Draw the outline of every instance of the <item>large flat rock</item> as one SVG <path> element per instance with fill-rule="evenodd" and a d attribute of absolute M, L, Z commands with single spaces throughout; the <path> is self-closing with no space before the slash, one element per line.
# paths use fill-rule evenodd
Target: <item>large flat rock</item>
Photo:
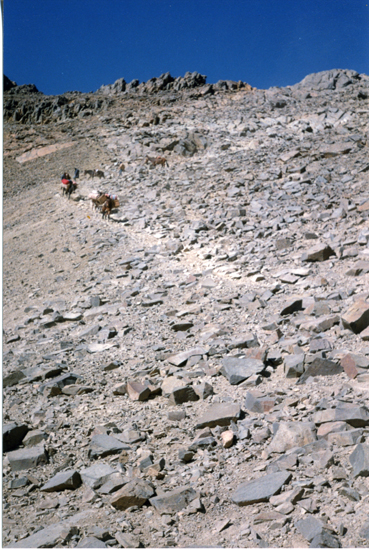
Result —
<path fill-rule="evenodd" d="M 69 148 L 75 145 L 75 142 L 67 142 L 65 143 L 55 144 L 39 148 L 33 149 L 23 154 L 16 158 L 16 159 L 20 164 L 51 154 L 64 149 Z"/>
<path fill-rule="evenodd" d="M 42 486 L 40 490 L 46 492 L 63 491 L 61 490 L 70 489 L 70 490 L 77 489 L 81 485 L 82 481 L 79 473 L 75 470 L 68 470 L 70 471 L 61 472 L 57 474 Z"/>
<path fill-rule="evenodd" d="M 133 506 L 141 506 L 146 503 L 148 499 L 152 497 L 155 493 L 153 485 L 149 482 L 138 478 L 124 485 L 123 487 L 113 494 L 110 500 L 110 504 L 115 508 L 119 510 L 125 510 Z"/>
<path fill-rule="evenodd" d="M 243 506 L 261 502 L 265 502 L 269 500 L 269 498 L 277 494 L 284 485 L 288 483 L 292 476 L 291 472 L 281 471 L 267 475 L 255 480 L 244 483 L 238 486 L 234 493 L 231 496 L 232 501 L 239 506 Z"/>
<path fill-rule="evenodd" d="M 304 372 L 300 377 L 297 383 L 302 385 L 309 377 L 322 376 L 330 376 L 338 374 L 343 372 L 343 368 L 341 364 L 331 360 L 322 358 L 317 356 L 307 367 Z"/>
<path fill-rule="evenodd" d="M 91 517 L 91 511 L 82 511 L 58 523 L 49 526 L 27 537 L 20 540 L 19 542 L 8 545 L 7 548 L 51 548 L 56 547 L 59 543 L 66 546 L 73 536 L 79 532 L 78 526 L 89 517 Z"/>
<path fill-rule="evenodd" d="M 28 447 L 14 451 L 8 452 L 8 458 L 12 471 L 19 471 L 21 470 L 37 468 L 39 465 L 48 463 L 48 455 L 46 451 L 45 446 L 43 444 L 32 447 Z"/>
<path fill-rule="evenodd" d="M 196 429 L 207 427 L 211 428 L 217 426 L 228 426 L 232 420 L 236 422 L 239 418 L 241 413 L 241 409 L 239 403 L 223 403 L 221 404 L 215 404 L 210 406 L 207 410 L 198 420 L 195 426 Z"/>
<path fill-rule="evenodd" d="M 221 373 L 225 376 L 231 385 L 236 385 L 242 382 L 253 375 L 261 373 L 265 369 L 264 363 L 260 360 L 247 357 L 225 357 L 223 360 L 223 365 L 221 369 Z"/>
<path fill-rule="evenodd" d="M 344 327 L 352 330 L 355 334 L 359 334 L 369 326 L 369 303 L 363 300 L 359 300 L 353 303 L 348 310 L 342 315 L 341 319 Z"/>
<path fill-rule="evenodd" d="M 89 457 L 93 459 L 96 458 L 102 458 L 110 455 L 117 454 L 124 450 L 129 450 L 130 447 L 117 439 L 111 436 L 104 434 L 97 434 L 92 437 L 90 444 L 89 453 Z"/>
<path fill-rule="evenodd" d="M 359 444 L 354 450 L 349 457 L 349 460 L 353 468 L 353 474 L 355 478 L 359 476 L 364 477 L 369 477 L 369 445 L 365 444 Z"/>
<path fill-rule="evenodd" d="M 328 409 L 316 412 L 314 416 L 314 423 L 318 426 L 327 422 L 345 422 L 355 428 L 369 426 L 369 410 L 363 406 L 356 406 L 353 404 L 335 408 L 336 409 Z"/>
<path fill-rule="evenodd" d="M 269 451 L 272 452 L 284 453 L 286 451 L 295 447 L 301 447 L 315 441 L 316 440 L 316 436 L 314 424 L 309 422 L 281 422 L 275 435 L 269 446 Z"/>
<path fill-rule="evenodd" d="M 116 473 L 115 469 L 109 465 L 104 463 L 96 463 L 89 467 L 81 470 L 80 473 L 83 483 L 87 485 L 93 489 L 97 489 L 105 483 L 106 483 L 111 475 Z"/>
<path fill-rule="evenodd" d="M 184 508 L 187 507 L 190 502 L 196 498 L 197 494 L 195 490 L 191 487 L 181 487 L 171 491 L 169 491 L 161 495 L 150 498 L 150 504 L 161 514 L 172 514 L 178 512 Z"/>
<path fill-rule="evenodd" d="M 188 359 L 193 356 L 200 355 L 205 355 L 208 351 L 209 348 L 204 346 L 200 346 L 172 355 L 167 358 L 167 361 L 173 365 L 179 367 L 185 364 Z"/>

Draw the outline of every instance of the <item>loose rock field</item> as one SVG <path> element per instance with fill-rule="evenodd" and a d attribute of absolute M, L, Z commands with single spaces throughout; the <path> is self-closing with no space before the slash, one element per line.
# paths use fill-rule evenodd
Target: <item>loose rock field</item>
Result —
<path fill-rule="evenodd" d="M 369 538 L 369 239 L 368 76 L 339 70 L 309 75 L 296 86 L 266 90 L 231 84 L 206 85 L 198 72 L 192 88 L 179 79 L 168 87 L 112 85 L 88 95 L 71 93 L 51 99 L 20 87 L 5 93 L 3 239 L 3 547 L 367 547 Z M 91 206 L 87 195 L 98 189 L 118 195 L 120 206 L 106 222 Z M 76 166 L 81 172 L 78 189 L 69 200 L 60 195 L 60 176 L 65 169 L 72 174 Z M 144 165 L 145 156 L 165 156 L 169 167 Z M 82 175 L 86 169 L 102 169 L 102 180 Z M 117 172 L 122 161 L 126 165 L 122 176 Z"/>

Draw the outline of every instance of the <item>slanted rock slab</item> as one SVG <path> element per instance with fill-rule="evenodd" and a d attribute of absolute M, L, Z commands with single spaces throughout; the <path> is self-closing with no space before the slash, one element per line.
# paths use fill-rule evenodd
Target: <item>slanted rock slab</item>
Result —
<path fill-rule="evenodd" d="M 8 457 L 9 461 L 12 471 L 19 471 L 21 470 L 35 468 L 41 464 L 45 464 L 48 463 L 48 456 L 44 445 L 38 445 L 33 447 L 29 447 L 10 452 L 8 453 Z"/>
<path fill-rule="evenodd" d="M 54 547 L 59 543 L 63 544 L 70 540 L 72 536 L 78 533 L 78 529 L 75 527 L 66 525 L 62 522 L 47 527 L 30 536 L 20 540 L 19 542 L 12 544 L 6 548 L 50 548 Z"/>
<path fill-rule="evenodd" d="M 285 484 L 289 482 L 292 476 L 291 472 L 284 471 L 280 471 L 262 477 L 258 479 L 241 484 L 231 496 L 232 501 L 239 506 L 243 506 L 260 502 L 265 502 L 269 500 L 269 498 L 277 494 Z"/>
<path fill-rule="evenodd" d="M 41 394 L 45 388 L 52 387 L 57 387 L 61 390 L 67 385 L 73 385 L 79 382 L 82 382 L 82 378 L 80 375 L 69 372 L 55 378 L 51 381 L 41 385 L 39 390 Z"/>
<path fill-rule="evenodd" d="M 67 489 L 76 489 L 80 486 L 82 482 L 80 474 L 75 470 L 70 470 L 58 473 L 52 478 L 44 485 L 39 489 L 46 492 L 61 491 Z"/>
<path fill-rule="evenodd" d="M 97 489 L 106 482 L 112 474 L 116 473 L 116 470 L 107 464 L 103 463 L 97 463 L 92 466 L 88 468 L 81 470 L 80 473 L 83 483 L 92 488 L 93 489 Z"/>
<path fill-rule="evenodd" d="M 294 447 L 301 447 L 316 440 L 315 428 L 313 423 L 307 422 L 281 422 L 275 435 L 269 446 L 269 452 L 275 452 L 282 453 Z"/>
<path fill-rule="evenodd" d="M 223 360 L 223 365 L 220 371 L 227 379 L 231 385 L 236 385 L 242 382 L 253 375 L 261 373 L 265 367 L 263 362 L 259 360 L 251 358 L 245 357 L 238 358 L 236 357 L 225 357 Z"/>
<path fill-rule="evenodd" d="M 107 548 L 107 547 L 104 542 L 96 537 L 92 536 L 87 536 L 80 540 L 76 547 L 79 548 Z"/>
<path fill-rule="evenodd" d="M 250 333 L 243 336 L 235 339 L 229 344 L 228 348 L 231 349 L 237 348 L 238 349 L 248 348 L 259 347 L 260 345 L 256 336 L 256 335 Z"/>
<path fill-rule="evenodd" d="M 113 507 L 119 510 L 125 510 L 133 506 L 141 506 L 145 504 L 147 500 L 154 496 L 155 492 L 154 487 L 150 482 L 138 478 L 128 483 L 115 493 L 112 496 L 110 503 Z"/>
<path fill-rule="evenodd" d="M 184 351 L 174 355 L 169 356 L 167 359 L 168 362 L 175 366 L 179 367 L 183 365 L 189 358 L 195 355 L 203 355 L 207 354 L 208 350 L 209 349 L 204 347 L 201 346 L 194 348 L 187 351 Z"/>
<path fill-rule="evenodd" d="M 341 364 L 348 377 L 352 379 L 356 378 L 361 372 L 364 372 L 360 365 L 361 364 L 360 357 L 351 353 L 347 353 L 341 360 Z M 369 366 L 366 364 L 367 358 L 364 357 L 363 359 L 366 360 L 364 364 L 366 369 Z"/>
<path fill-rule="evenodd" d="M 280 315 L 284 316 L 285 315 L 289 315 L 297 311 L 299 311 L 303 309 L 303 299 L 301 298 L 291 298 L 285 305 L 282 309 L 280 313 Z"/>
<path fill-rule="evenodd" d="M 303 384 L 309 377 L 320 376 L 329 376 L 339 374 L 343 372 L 343 368 L 341 364 L 335 362 L 327 359 L 316 357 L 310 364 L 305 371 L 298 380 L 297 384 Z"/>
<path fill-rule="evenodd" d="M 359 476 L 364 477 L 369 477 L 369 445 L 359 443 L 353 452 L 349 457 L 349 460 L 353 468 L 353 474 L 355 478 Z"/>
<path fill-rule="evenodd" d="M 351 330 L 356 334 L 359 334 L 369 326 L 369 303 L 363 300 L 358 300 L 343 314 L 341 318 L 344 327 Z"/>
<path fill-rule="evenodd" d="M 20 370 L 16 370 L 3 377 L 3 388 L 10 387 L 18 384 L 18 382 L 26 377 L 24 373 Z"/>
<path fill-rule="evenodd" d="M 295 524 L 296 529 L 301 533 L 304 538 L 310 542 L 312 540 L 323 532 L 324 528 L 324 523 L 320 519 L 310 515 L 298 521 Z"/>
<path fill-rule="evenodd" d="M 356 428 L 363 427 L 369 425 L 369 410 L 363 406 L 347 405 L 349 406 L 338 407 L 334 409 L 327 409 L 322 411 L 318 411 L 314 416 L 314 421 L 317 426 L 327 422 L 344 422 Z"/>
<path fill-rule="evenodd" d="M 191 487 L 181 487 L 174 490 L 152 498 L 150 498 L 150 504 L 161 514 L 172 514 L 181 510 L 186 507 L 192 501 L 198 496 L 195 490 Z"/>
<path fill-rule="evenodd" d="M 109 494 L 113 493 L 117 491 L 131 480 L 127 477 L 124 477 L 118 472 L 111 475 L 106 483 L 105 483 L 97 490 L 101 494 Z"/>
<path fill-rule="evenodd" d="M 93 436 L 90 443 L 89 456 L 91 458 L 103 457 L 108 456 L 113 454 L 117 454 L 124 450 L 129 450 L 130 447 L 113 437 L 105 434 L 99 434 Z"/>
<path fill-rule="evenodd" d="M 232 420 L 236 422 L 239 418 L 241 413 L 241 409 L 239 403 L 221 404 L 215 404 L 210 406 L 209 408 L 199 420 L 195 426 L 196 429 L 207 427 L 211 428 L 217 426 L 228 426 Z"/>
<path fill-rule="evenodd" d="M 329 245 L 320 243 L 310 249 L 302 255 L 302 261 L 307 261 L 312 262 L 323 261 L 327 260 L 331 256 L 336 254 Z"/>
<path fill-rule="evenodd" d="M 327 531 L 323 530 L 320 534 L 316 535 L 311 541 L 310 548 L 341 548 L 341 544 L 338 538 Z"/>

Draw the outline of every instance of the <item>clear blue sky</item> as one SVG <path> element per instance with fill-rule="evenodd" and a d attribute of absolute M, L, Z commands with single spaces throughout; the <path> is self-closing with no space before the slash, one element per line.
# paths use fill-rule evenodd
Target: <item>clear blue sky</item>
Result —
<path fill-rule="evenodd" d="M 45 94 L 59 94 L 73 90 L 84 92 L 95 91 L 103 84 L 110 84 L 122 76 L 128 82 L 135 78 L 144 81 L 168 71 L 175 77 L 184 75 L 186 71 L 196 71 L 206 75 L 208 84 L 223 79 L 242 80 L 258 88 L 292 85 L 311 73 L 334 68 L 352 69 L 369 75 L 369 0 L 22 0 L 4 0 L 4 42 L 3 63 L 4 73 L 18 84 L 34 83 Z"/>

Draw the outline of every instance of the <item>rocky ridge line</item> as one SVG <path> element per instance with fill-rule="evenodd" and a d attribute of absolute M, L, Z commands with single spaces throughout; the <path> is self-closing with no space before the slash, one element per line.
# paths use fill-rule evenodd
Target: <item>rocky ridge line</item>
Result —
<path fill-rule="evenodd" d="M 173 94 L 170 101 L 176 101 L 178 93 L 190 93 L 197 89 L 197 95 L 203 96 L 209 94 L 213 94 L 217 91 L 234 90 L 252 90 L 251 86 L 241 81 L 237 82 L 226 80 L 222 80 L 215 84 L 206 85 L 206 76 L 202 75 L 197 72 L 188 72 L 182 77 L 173 78 L 168 72 L 158 77 L 152 78 L 146 82 L 141 83 L 136 79 L 128 83 L 122 78 L 118 79 L 114 84 L 101 86 L 95 93 L 83 94 L 79 92 L 69 92 L 56 96 L 46 96 L 40 92 L 34 84 L 23 85 L 19 86 L 4 75 L 4 97 L 3 114 L 4 120 L 18 122 L 24 124 L 30 124 L 35 123 L 44 124 L 72 119 L 76 117 L 85 117 L 106 111 L 112 103 L 110 98 L 124 94 L 124 97 L 154 95 L 170 92 Z"/>

